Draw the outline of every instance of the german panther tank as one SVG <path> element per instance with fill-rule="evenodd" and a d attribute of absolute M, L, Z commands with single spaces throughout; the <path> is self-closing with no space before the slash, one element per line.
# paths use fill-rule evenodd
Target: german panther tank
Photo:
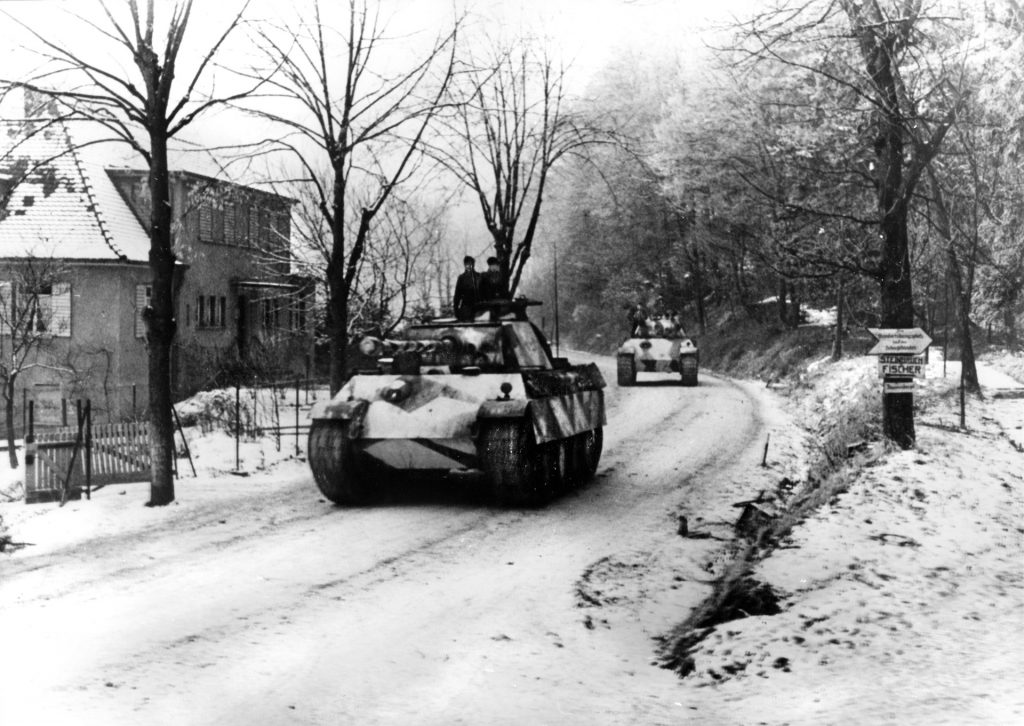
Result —
<path fill-rule="evenodd" d="M 636 385 L 638 373 L 659 373 L 672 372 L 679 373 L 682 385 L 695 387 L 698 383 L 699 351 L 694 341 L 687 336 L 676 320 L 666 319 L 650 319 L 638 323 L 632 332 L 632 336 L 620 345 L 617 355 L 617 380 L 619 387 Z"/>
<path fill-rule="evenodd" d="M 373 369 L 357 371 L 331 400 L 314 407 L 308 445 L 309 462 L 318 487 L 325 497 L 338 504 L 362 504 L 376 499 L 394 476 L 429 479 L 428 474 L 467 478 L 489 489 L 491 496 L 502 504 L 536 506 L 593 477 L 602 451 L 602 430 L 606 422 L 603 390 L 605 383 L 595 364 L 571 365 L 566 359 L 553 357 L 545 336 L 526 318 L 525 309 L 533 301 L 518 300 L 486 305 L 476 319 L 466 323 L 447 318 L 409 327 L 397 340 L 362 339 L 359 349 L 377 363 Z"/>

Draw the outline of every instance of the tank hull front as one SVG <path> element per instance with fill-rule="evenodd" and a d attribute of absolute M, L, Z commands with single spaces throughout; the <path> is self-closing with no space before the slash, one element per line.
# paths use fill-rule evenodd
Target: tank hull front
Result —
<path fill-rule="evenodd" d="M 353 449 L 361 464 L 397 471 L 443 472 L 466 474 L 486 470 L 480 439 L 481 428 L 489 421 L 523 420 L 532 428 L 534 441 L 539 444 L 575 436 L 605 425 L 603 390 L 576 390 L 563 386 L 561 394 L 530 398 L 538 395 L 536 377 L 517 373 L 469 375 L 444 374 L 411 376 L 391 375 L 357 375 L 334 398 L 313 411 L 313 420 L 342 419 L 348 421 Z"/>
<path fill-rule="evenodd" d="M 356 375 L 335 396 L 312 410 L 312 427 L 319 445 L 310 437 L 309 462 L 322 493 L 338 504 L 366 502 L 389 481 L 429 474 L 477 478 L 499 502 L 529 506 L 540 504 L 593 476 L 601 451 L 601 430 L 605 424 L 603 381 L 595 365 L 556 370 L 531 370 L 514 373 L 393 375 Z"/>

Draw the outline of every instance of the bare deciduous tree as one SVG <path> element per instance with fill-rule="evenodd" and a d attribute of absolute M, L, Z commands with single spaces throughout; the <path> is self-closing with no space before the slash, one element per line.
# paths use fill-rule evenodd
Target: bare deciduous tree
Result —
<path fill-rule="evenodd" d="M 543 50 L 537 50 L 527 42 L 499 46 L 485 58 L 469 58 L 469 70 L 460 77 L 458 110 L 446 124 L 451 143 L 435 150 L 436 155 L 476 197 L 492 240 L 507 289 L 514 294 L 531 253 L 546 189 L 552 169 L 561 159 L 607 137 L 566 108 L 565 71 Z"/>
<path fill-rule="evenodd" d="M 80 42 L 68 44 L 55 41 L 41 28 L 29 28 L 11 13 L 6 16 L 28 30 L 38 44 L 40 55 L 49 62 L 44 72 L 21 86 L 58 100 L 79 118 L 96 122 L 113 134 L 113 138 L 131 146 L 147 164 L 151 211 L 147 226 L 151 242 L 149 259 L 152 276 L 152 302 L 144 312 L 149 350 L 149 399 L 152 461 L 150 506 L 164 505 L 174 501 L 171 351 L 176 332 L 175 308 L 176 258 L 173 245 L 168 156 L 168 143 L 207 110 L 247 95 L 249 88 L 224 96 L 203 93 L 203 83 L 227 38 L 240 24 L 247 2 L 188 70 L 180 51 L 192 17 L 193 0 L 178 0 L 166 6 L 167 14 L 158 25 L 155 1 L 123 0 L 97 0 L 103 20 L 97 21 L 68 10 L 82 34 Z M 184 85 L 175 82 L 179 72 L 186 72 Z"/>
<path fill-rule="evenodd" d="M 271 75 L 263 68 L 253 70 L 253 80 L 267 78 L 268 92 L 248 105 L 252 112 L 285 128 L 288 133 L 263 145 L 262 152 L 284 151 L 301 169 L 295 181 L 310 186 L 321 221 L 310 228 L 326 253 L 327 328 L 329 337 L 330 389 L 336 392 L 344 382 L 352 298 L 376 218 L 398 186 L 408 181 L 416 168 L 425 133 L 438 112 L 455 71 L 454 52 L 459 20 L 433 40 L 424 52 L 399 71 L 385 49 L 389 47 L 397 53 L 403 49 L 386 35 L 386 24 L 368 1 L 349 0 L 344 30 L 334 28 L 322 12 L 320 0 L 315 1 L 308 16 L 279 26 L 266 25 L 257 30 L 257 42 L 269 67 L 279 67 L 281 72 Z"/>

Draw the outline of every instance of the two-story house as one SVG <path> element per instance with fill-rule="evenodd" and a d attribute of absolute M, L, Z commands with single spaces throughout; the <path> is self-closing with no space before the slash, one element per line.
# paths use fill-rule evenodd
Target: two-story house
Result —
<path fill-rule="evenodd" d="M 149 206 L 145 171 L 90 165 L 72 143 L 66 128 L 50 119 L 0 121 L 0 302 L 17 300 L 19 286 L 26 287 L 24 270 L 30 267 L 52 269 L 44 289 L 22 290 L 22 300 L 30 292 L 39 309 L 34 331 L 44 333 L 32 363 L 19 374 L 18 386 L 30 394 L 38 387 L 58 387 L 65 398 L 92 398 L 94 409 L 115 417 L 141 411 L 147 400 L 147 353 L 143 317 L 151 283 L 146 226 Z M 180 261 L 176 296 L 178 336 L 173 359 L 174 391 L 180 396 L 235 378 L 249 378 L 256 373 L 305 374 L 312 355 L 311 284 L 290 274 L 290 200 L 280 195 L 179 171 L 172 176 L 175 251 Z M 0 324 L 0 354 L 13 343 Z"/>

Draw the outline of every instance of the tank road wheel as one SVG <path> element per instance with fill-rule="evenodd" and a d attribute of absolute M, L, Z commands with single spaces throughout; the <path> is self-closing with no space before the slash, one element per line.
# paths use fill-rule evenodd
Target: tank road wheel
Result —
<path fill-rule="evenodd" d="M 580 468 L 578 474 L 577 481 L 581 483 L 588 481 L 593 478 L 597 470 L 603 446 L 603 430 L 601 426 L 582 433 L 578 435 L 581 439 Z"/>
<path fill-rule="evenodd" d="M 499 504 L 517 506 L 537 506 L 546 502 L 553 494 L 549 487 L 549 478 L 546 474 L 539 448 L 535 440 L 532 423 L 529 419 L 506 419 L 488 421 L 481 429 L 479 445 L 482 466 L 489 479 L 493 497 Z"/>
<path fill-rule="evenodd" d="M 633 355 L 619 355 L 617 358 L 617 380 L 619 386 L 630 386 L 635 385 L 637 374 L 636 363 Z"/>
<path fill-rule="evenodd" d="M 572 438 L 553 440 L 539 446 L 541 473 L 546 481 L 546 487 L 553 496 L 563 492 L 571 486 L 573 470 L 572 461 Z"/>
<path fill-rule="evenodd" d="M 698 360 L 696 356 L 692 355 L 688 355 L 680 357 L 679 365 L 681 376 L 681 383 L 685 386 L 698 386 Z"/>
<path fill-rule="evenodd" d="M 371 488 L 362 478 L 356 464 L 356 451 L 353 441 L 349 435 L 349 420 L 318 420 L 311 423 L 307 450 L 309 463 L 318 487 L 325 497 L 336 504 L 362 504 L 370 500 Z"/>

